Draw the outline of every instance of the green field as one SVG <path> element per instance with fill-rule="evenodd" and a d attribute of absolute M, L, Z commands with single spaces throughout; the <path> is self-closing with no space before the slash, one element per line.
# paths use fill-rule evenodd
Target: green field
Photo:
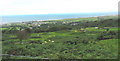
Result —
<path fill-rule="evenodd" d="M 45 59 L 43 58 L 48 59 L 114 59 L 118 58 L 118 25 L 117 27 L 118 21 L 116 16 L 104 16 L 101 20 L 96 17 L 85 18 L 81 18 L 57 20 L 43 21 L 43 23 L 45 22 L 46 24 L 40 24 L 37 22 L 33 22 L 33 23 L 29 22 L 23 25 L 18 23 L 9 25 L 2 25 L 4 26 L 0 28 L 2 31 L 3 32 L 2 36 L 2 44 L 3 42 L 2 53 L 5 54 L 9 54 L 3 56 L 3 59 Z M 33 28 L 29 30 L 31 31 L 23 34 L 18 32 L 19 31 L 23 31 L 27 28 Z M 34 23 L 38 24 L 36 25 L 34 25 Z M 9 56 L 9 55 L 13 55 L 14 56 Z M 38 26 L 39 25 L 41 26 Z M 20 30 L 21 29 L 23 30 Z"/>

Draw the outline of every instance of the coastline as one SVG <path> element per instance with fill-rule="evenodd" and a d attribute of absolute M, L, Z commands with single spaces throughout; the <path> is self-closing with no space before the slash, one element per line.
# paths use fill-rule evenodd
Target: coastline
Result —
<path fill-rule="evenodd" d="M 0 22 L 0 26 L 1 25 L 14 24 L 20 24 L 32 22 L 38 22 L 51 21 L 58 21 L 65 20 L 69 20 L 74 19 L 72 20 L 77 19 L 90 18 L 105 17 L 110 16 L 117 16 L 118 18 L 118 15 L 116 14 L 112 15 L 106 15 L 94 16 L 84 17 L 80 17 L 70 18 L 58 19 L 54 19 L 42 20 L 38 20 L 30 21 L 26 21 L 18 22 L 20 21 L 14 22 L 9 22 L 11 23 L 5 22 Z"/>
<path fill-rule="evenodd" d="M 71 58 L 84 59 L 94 57 L 96 60 L 99 56 L 101 58 L 99 59 L 112 58 L 117 58 L 118 46 L 116 43 L 118 42 L 118 24 L 117 16 L 104 16 L 100 19 L 96 17 L 79 18 L 75 19 L 76 18 L 70 19 L 54 20 L 44 21 L 34 21 L 24 22 L 12 24 L 5 25 L 0 28 L 2 31 L 3 36 L 1 40 L 3 44 L 4 51 L 3 54 L 7 54 L 8 55 L 3 55 L 3 58 L 16 59 L 26 59 L 24 58 L 36 59 L 37 57 L 40 59 L 44 58 L 53 59 L 53 58 L 57 59 L 61 59 L 61 57 L 68 59 Z M 96 55 L 92 55 L 88 57 L 86 57 L 86 55 L 90 55 L 91 53 Z M 106 54 L 108 55 L 104 54 L 107 53 L 109 52 L 112 54 Z M 80 57 L 78 56 L 81 54 L 84 54 Z M 98 57 L 98 52 L 101 53 Z M 53 49 L 49 47 L 53 47 L 55 49 Z M 65 56 L 62 55 L 64 52 Z M 35 53 L 31 53 L 34 51 L 35 51 Z M 115 50 L 116 51 L 111 51 L 111 50 Z M 96 48 L 96 46 L 98 47 L 100 48 Z M 78 53 L 79 51 L 80 53 L 80 54 Z M 15 45 L 14 47 L 12 46 Z M 64 50 L 62 49 L 65 48 Z M 89 48 L 90 47 L 92 48 Z M 42 49 L 39 49 L 40 48 Z M 76 49 L 73 49 L 74 48 Z M 23 53 L 25 54 L 22 54 Z M 11 57 L 8 57 L 9 56 Z"/>

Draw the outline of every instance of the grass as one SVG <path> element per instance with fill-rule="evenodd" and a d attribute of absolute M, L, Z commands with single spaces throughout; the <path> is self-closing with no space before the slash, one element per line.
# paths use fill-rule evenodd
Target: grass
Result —
<path fill-rule="evenodd" d="M 10 34 L 9 33 L 3 34 L 3 39 L 6 41 L 3 41 L 3 54 L 7 54 L 14 55 L 16 56 L 3 56 L 3 59 L 36 59 L 35 57 L 39 58 L 40 59 L 46 58 L 49 59 L 116 59 L 118 55 L 118 39 L 115 37 L 118 35 L 114 34 L 116 32 L 118 31 L 118 28 L 116 27 L 107 27 L 110 29 L 107 32 L 106 29 L 95 29 L 95 27 L 87 27 L 82 29 L 86 31 L 83 31 L 79 28 L 72 29 L 66 30 L 61 30 L 49 32 L 31 33 L 29 38 L 22 40 L 22 45 L 17 37 L 16 39 L 16 35 Z M 82 20 L 88 20 L 93 21 L 97 19 L 93 17 L 91 18 L 81 18 L 81 20 L 79 18 L 75 18 L 74 20 L 77 22 Z M 73 21 L 73 19 L 64 19 L 65 20 L 58 20 L 61 21 L 67 21 L 65 22 Z M 20 56 L 30 56 L 28 57 L 18 57 Z M 105 39 L 97 39 L 101 37 L 102 38 L 107 38 Z M 109 32 L 110 30 L 113 34 L 109 34 Z M 57 23 L 56 27 L 58 25 Z"/>
<path fill-rule="evenodd" d="M 110 57 L 114 58 L 117 57 L 116 53 L 118 49 L 117 50 L 118 46 L 117 43 L 117 39 L 102 40 L 98 42 L 95 44 L 81 44 L 81 43 L 76 46 L 75 45 L 71 45 L 71 48 L 70 46 L 68 47 L 66 46 L 70 43 L 66 44 L 64 43 L 71 40 L 72 40 L 76 41 L 77 39 L 80 43 L 79 39 L 74 38 L 77 37 L 82 36 L 80 37 L 81 39 L 83 35 L 83 38 L 89 36 L 93 37 L 97 34 L 91 33 L 88 34 L 87 32 L 88 35 L 84 36 L 86 35 L 79 32 L 73 32 L 76 30 L 73 30 L 69 31 L 61 31 L 63 32 L 59 31 L 55 32 L 41 33 L 35 33 L 31 34 L 31 37 L 41 37 L 39 38 L 30 38 L 26 40 L 23 40 L 23 44 L 22 45 L 17 42 L 20 40 L 16 39 L 10 39 L 9 41 L 12 42 L 16 42 L 14 43 L 6 45 L 3 49 L 5 48 L 5 52 L 6 51 L 7 51 L 6 49 L 9 45 L 9 47 L 11 46 L 12 47 L 12 44 L 16 45 L 14 46 L 13 47 L 17 46 L 18 47 L 14 49 L 23 48 L 26 50 L 29 50 L 25 52 L 31 52 L 32 55 L 35 54 L 37 54 L 37 53 L 32 53 L 32 51 L 36 50 L 34 51 L 36 52 L 40 49 L 38 48 L 44 48 L 41 50 L 40 51 L 44 50 L 43 51 L 45 52 L 42 52 L 46 54 L 44 56 L 44 54 L 39 57 L 43 58 L 59 58 L 58 55 L 62 56 L 59 54 L 65 54 L 66 59 L 67 58 L 74 58 L 75 56 L 76 60 L 78 58 L 83 58 L 87 59 L 92 58 L 102 58 L 104 57 L 110 58 L 109 55 L 110 54 L 112 53 L 113 56 Z M 93 53 L 94 54 L 96 55 L 97 54 L 93 52 L 89 53 L 87 53 L 87 52 L 83 54 L 86 56 L 82 57 L 82 55 L 78 56 L 80 55 L 77 53 L 86 51 L 86 49 L 90 50 L 88 49 L 92 50 L 91 48 L 93 48 L 93 51 L 95 47 L 96 49 L 95 48 L 96 52 L 100 52 L 99 53 L 99 55 L 101 51 L 101 53 L 100 57 L 94 57 Z M 105 31 L 103 30 L 97 30 L 93 28 L 87 28 L 85 29 L 87 30 L 89 29 L 89 31 L 95 31 L 99 32 L 100 31 Z M 24 47 L 28 45 L 30 47 L 35 46 L 35 48 L 31 49 L 33 48 L 29 49 Z M 73 54 L 72 55 L 74 56 L 69 57 L 66 56 L 66 54 L 69 55 Z M 37 43 L 29 43 L 30 41 L 34 41 L 34 42 L 36 41 Z M 98 48 L 102 48 L 104 50 L 100 51 L 98 50 L 101 50 Z M 66 47 L 66 50 L 65 51 L 62 49 L 65 49 Z M 64 52 L 70 52 L 69 53 L 69 54 L 67 53 Z M 61 53 L 60 50 L 63 50 Z M 16 57 L 12 57 L 12 58 L 16 58 L 17 59 Z M 41 43 L 40 45 L 39 43 L 40 41 Z M 7 41 L 5 42 L 4 43 L 8 42 Z M 58 49 L 57 50 L 57 51 L 54 50 Z M 64 56 L 60 57 L 63 58 L 63 57 Z M 43 49 L 46 48 L 48 49 Z M 38 51 L 38 52 L 39 54 L 39 51 Z M 70 53 L 71 51 L 72 53 Z M 105 54 L 105 56 L 103 55 Z M 55 42 L 52 42 L 53 41 Z M 105 53 L 106 52 L 106 55 Z"/>

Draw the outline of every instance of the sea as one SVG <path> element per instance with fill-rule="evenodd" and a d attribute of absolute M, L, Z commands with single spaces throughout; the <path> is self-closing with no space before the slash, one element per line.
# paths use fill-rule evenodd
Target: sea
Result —
<path fill-rule="evenodd" d="M 57 14 L 39 14 L 25 15 L 5 15 L 1 16 L 1 22 L 0 23 L 2 24 L 11 23 L 20 22 L 33 21 L 39 21 L 52 20 L 66 19 L 71 18 L 78 18 L 89 17 L 102 16 L 115 15 L 117 15 L 117 12 L 97 12 L 95 13 L 71 13 Z"/>

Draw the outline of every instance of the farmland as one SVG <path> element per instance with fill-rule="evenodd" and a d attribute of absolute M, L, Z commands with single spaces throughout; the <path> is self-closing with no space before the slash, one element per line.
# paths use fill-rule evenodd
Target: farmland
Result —
<path fill-rule="evenodd" d="M 2 44 L 2 54 L 9 54 L 7 55 L 3 55 L 3 59 L 36 59 L 35 57 L 37 57 L 37 59 L 44 59 L 44 58 L 49 59 L 116 59 L 118 56 L 118 21 L 117 16 L 105 16 L 98 18 L 98 17 L 80 18 L 64 19 L 58 20 L 40 21 L 34 21 L 21 23 L 5 24 L 0 28 L 2 31 L 2 40 L 1 38 Z M 21 34 L 17 31 L 24 31 L 25 29 L 29 29 L 29 32 Z M 14 56 L 9 56 L 9 55 L 13 55 Z M 30 56 L 29 57 L 25 57 L 26 56 Z M 25 56 L 24 57 L 20 57 L 23 56 Z"/>

